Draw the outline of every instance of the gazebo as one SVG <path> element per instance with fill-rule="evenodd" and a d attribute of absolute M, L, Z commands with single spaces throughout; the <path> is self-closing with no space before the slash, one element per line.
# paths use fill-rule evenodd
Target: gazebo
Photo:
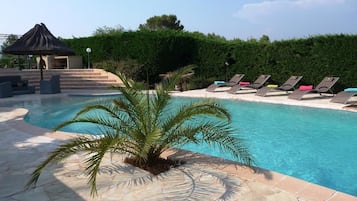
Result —
<path fill-rule="evenodd" d="M 36 55 L 40 56 L 39 66 L 41 73 L 41 81 L 43 78 L 43 68 L 44 62 L 40 60 L 42 60 L 42 56 L 47 55 L 74 55 L 74 51 L 68 47 L 65 43 L 54 36 L 47 28 L 42 22 L 41 24 L 37 24 L 31 29 L 27 32 L 14 43 L 3 50 L 3 53 L 7 54 L 20 55 Z"/>

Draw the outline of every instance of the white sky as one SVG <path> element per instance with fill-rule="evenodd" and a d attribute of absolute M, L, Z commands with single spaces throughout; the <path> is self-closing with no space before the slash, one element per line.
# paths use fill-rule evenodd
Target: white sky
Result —
<path fill-rule="evenodd" d="M 251 38 L 259 38 L 264 34 L 269 36 L 273 40 L 300 38 L 323 34 L 357 34 L 357 0 L 100 0 L 62 0 L 58 1 L 44 0 L 0 0 L 0 34 L 24 34 L 36 24 L 43 22 L 52 33 L 63 38 L 84 37 L 91 36 L 96 29 L 103 26 L 112 27 L 121 26 L 128 30 L 135 30 L 149 18 L 156 15 L 173 14 L 177 16 L 186 31 L 196 31 L 204 33 L 214 33 L 229 39 L 239 38 L 245 40 Z"/>

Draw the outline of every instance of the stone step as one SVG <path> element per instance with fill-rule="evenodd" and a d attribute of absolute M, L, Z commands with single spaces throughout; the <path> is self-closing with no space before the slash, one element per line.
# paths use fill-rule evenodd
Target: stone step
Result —
<path fill-rule="evenodd" d="M 84 81 L 80 83 L 76 82 L 65 82 L 61 81 L 61 87 L 73 86 L 77 86 L 82 87 L 80 86 L 95 85 L 106 85 L 110 86 L 115 85 L 119 85 L 115 82 L 105 81 L 97 82 L 99 81 Z M 29 82 L 29 85 L 32 86 L 39 87 L 39 85 L 40 85 L 38 81 L 36 82 Z"/>
<path fill-rule="evenodd" d="M 48 70 L 43 70 L 43 79 L 48 80 L 53 75 L 60 75 L 61 85 L 61 89 L 104 89 L 109 88 L 113 86 L 120 86 L 123 84 L 118 77 L 101 69 L 52 69 Z M 24 71 L 5 69 L 0 69 L 0 76 L 13 75 L 20 75 L 23 79 L 28 80 L 30 86 L 35 86 L 36 90 L 39 90 L 40 76 L 40 70 L 22 70 Z"/>
<path fill-rule="evenodd" d="M 64 72 L 66 73 L 54 72 L 48 72 L 44 71 L 43 73 L 44 77 L 46 75 L 56 75 L 60 74 L 58 75 L 69 76 L 93 76 L 98 75 L 98 76 L 102 74 L 98 72 L 88 72 L 74 73 Z M 40 72 L 34 72 L 36 73 L 30 72 L 32 73 L 25 73 L 24 76 L 35 77 L 40 76 Z"/>
<path fill-rule="evenodd" d="M 60 80 L 64 82 L 85 82 L 87 81 L 91 82 L 95 81 L 100 82 L 116 82 L 116 80 L 103 77 L 99 77 L 83 78 L 78 78 L 80 79 L 72 78 L 62 78 L 61 76 Z"/>
<path fill-rule="evenodd" d="M 65 77 L 61 76 L 60 79 L 62 81 L 67 81 L 69 82 L 74 81 L 72 82 L 81 81 L 87 81 L 85 80 L 92 81 L 111 81 L 116 82 L 116 80 L 115 79 L 111 79 L 106 76 L 100 76 L 82 77 Z M 23 79 L 26 79 L 30 81 L 28 82 L 35 81 L 39 81 L 39 79 L 35 77 L 25 77 L 24 75 Z M 50 79 L 50 76 L 46 76 L 45 75 L 44 80 Z"/>
<path fill-rule="evenodd" d="M 72 89 L 108 89 L 112 88 L 113 85 L 103 85 L 97 84 L 95 85 L 66 85 L 62 86 L 61 84 L 61 89 L 65 90 Z"/>
<path fill-rule="evenodd" d="M 88 81 L 74 82 L 70 82 L 62 81 L 61 79 L 61 85 L 65 86 L 68 85 L 90 85 L 94 84 L 103 85 L 115 85 L 116 83 L 117 82 L 107 81 Z"/>

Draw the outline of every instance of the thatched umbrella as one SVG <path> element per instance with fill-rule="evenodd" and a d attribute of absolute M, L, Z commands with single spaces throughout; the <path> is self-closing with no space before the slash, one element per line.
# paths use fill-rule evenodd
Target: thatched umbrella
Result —
<path fill-rule="evenodd" d="M 74 51 L 68 47 L 65 43 L 54 36 L 47 28 L 42 22 L 41 24 L 37 24 L 31 29 L 27 32 L 14 43 L 3 50 L 3 53 L 9 54 L 20 55 L 36 55 L 40 56 L 40 65 L 39 65 L 41 73 L 41 81 L 43 78 L 43 68 L 44 62 L 42 59 L 42 55 L 74 55 Z"/>

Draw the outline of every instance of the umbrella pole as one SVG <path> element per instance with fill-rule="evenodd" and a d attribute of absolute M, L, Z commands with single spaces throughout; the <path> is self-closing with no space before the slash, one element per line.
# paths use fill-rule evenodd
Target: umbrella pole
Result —
<path fill-rule="evenodd" d="M 39 66 L 40 70 L 40 80 L 43 80 L 43 69 L 46 65 L 44 60 L 43 59 L 41 54 L 40 56 Z"/>

